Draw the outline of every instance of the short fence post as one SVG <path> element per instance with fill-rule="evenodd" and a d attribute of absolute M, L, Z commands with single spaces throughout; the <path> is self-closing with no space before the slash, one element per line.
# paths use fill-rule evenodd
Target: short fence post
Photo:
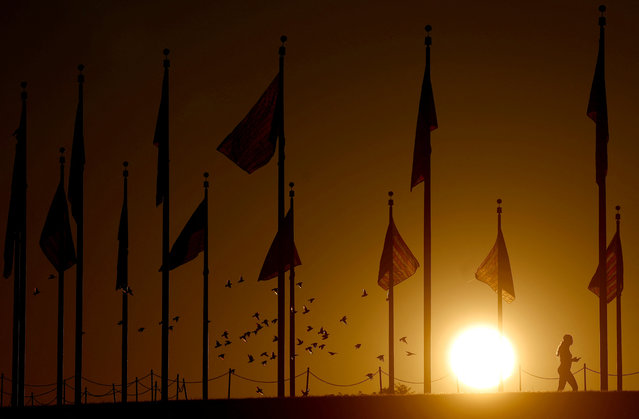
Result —
<path fill-rule="evenodd" d="M 138 377 L 135 377 L 135 401 L 138 402 Z"/>
<path fill-rule="evenodd" d="M 228 375 L 228 388 L 227 399 L 230 399 L 231 393 L 231 380 L 232 370 L 233 369 L 229 368 Z"/>
<path fill-rule="evenodd" d="M 31 405 L 33 408 L 34 404 L 34 395 L 32 391 L 31 393 Z"/>
<path fill-rule="evenodd" d="M 84 404 L 87 404 L 88 389 L 86 385 L 85 387 L 84 392 Z"/>
<path fill-rule="evenodd" d="M 153 371 L 151 368 L 150 375 L 150 382 L 151 380 L 150 393 L 151 401 L 154 401 L 154 390 L 153 375 Z"/>
<path fill-rule="evenodd" d="M 306 381 L 306 385 L 305 396 L 308 396 L 309 392 L 309 381 L 310 369 L 311 368 L 307 367 Z"/>
<path fill-rule="evenodd" d="M 522 374 L 521 364 L 519 364 L 519 392 L 523 391 L 522 390 Z"/>
<path fill-rule="evenodd" d="M 3 407 L 4 386 L 4 373 L 0 374 L 0 407 Z"/>
<path fill-rule="evenodd" d="M 587 391 L 587 380 L 586 382 L 587 368 L 586 363 L 584 363 L 583 372 L 584 387 L 584 391 Z"/>
<path fill-rule="evenodd" d="M 378 368 L 379 381 L 380 391 L 380 396 L 382 393 L 383 388 L 382 385 L 382 377 L 381 366 L 379 367 Z"/>
<path fill-rule="evenodd" d="M 185 382 L 185 380 L 183 376 L 182 383 L 182 389 L 184 393 L 184 396 L 185 400 L 188 400 L 188 397 Z"/>
<path fill-rule="evenodd" d="M 62 403 L 63 405 L 66 404 L 66 379 L 64 379 L 63 382 L 63 398 Z"/>
<path fill-rule="evenodd" d="M 112 382 L 112 387 L 113 399 L 113 403 L 116 403 L 116 393 L 115 386 Z"/>
<path fill-rule="evenodd" d="M 154 392 L 153 390 L 153 395 L 154 401 L 157 401 L 157 394 L 158 388 L 157 390 L 158 384 L 157 386 L 157 381 L 156 379 L 155 385 Z"/>
<path fill-rule="evenodd" d="M 179 400 L 180 385 L 179 374 L 177 374 L 176 381 L 176 400 Z"/>

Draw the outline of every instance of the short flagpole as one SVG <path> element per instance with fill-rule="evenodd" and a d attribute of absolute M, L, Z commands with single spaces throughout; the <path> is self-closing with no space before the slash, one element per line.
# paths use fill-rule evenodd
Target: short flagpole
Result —
<path fill-rule="evenodd" d="M 57 336 L 57 355 L 56 378 L 57 387 L 56 396 L 56 402 L 58 406 L 62 405 L 64 400 L 63 395 L 65 384 L 63 378 L 63 355 L 64 333 L 64 269 L 59 269 L 57 273 L 58 277 L 58 301 Z M 64 167 L 65 159 L 64 154 L 65 150 L 62 146 L 59 150 L 61 155 L 59 159 L 60 165 L 60 177 L 62 184 L 64 181 Z M 64 253 L 64 248 L 61 252 Z"/>
<path fill-rule="evenodd" d="M 286 52 L 286 48 L 284 44 L 287 40 L 287 36 L 281 36 L 280 40 L 282 44 L 279 49 L 279 92 L 278 97 L 279 105 L 276 111 L 276 117 L 279 117 L 279 132 L 278 155 L 278 233 L 280 237 L 283 232 L 284 222 L 284 173 L 285 147 L 284 124 L 283 107 L 284 59 Z M 285 326 L 285 300 L 286 296 L 285 289 L 285 274 L 283 267 L 282 258 L 285 256 L 279 250 L 278 293 L 278 392 L 278 397 L 282 398 L 285 397 L 285 383 L 284 379 L 285 371 L 285 335 L 286 331 Z"/>
<path fill-rule="evenodd" d="M 430 157 L 431 153 L 430 134 L 430 127 L 426 130 L 427 134 L 426 155 L 423 157 L 426 163 L 424 169 L 424 288 L 424 353 L 424 393 L 431 393 L 431 302 L 432 298 L 431 291 L 431 181 L 430 177 L 431 173 L 431 166 Z M 430 75 L 430 50 L 432 43 L 430 32 L 432 29 L 431 25 L 425 25 L 426 35 L 425 39 L 426 53 L 426 67 L 425 71 Z"/>
<path fill-rule="evenodd" d="M 394 383 L 395 379 L 394 362 L 394 286 L 393 270 L 394 260 L 394 255 L 391 254 L 391 262 L 389 265 L 389 340 L 389 394 L 394 394 Z M 388 202 L 389 210 L 389 224 L 390 226 L 393 222 L 392 210 L 394 202 L 392 198 L 394 193 L 391 190 L 388 194 L 389 198 Z M 391 243 L 394 243 L 394 238 L 391 236 Z M 392 235 L 392 229 L 390 229 L 391 233 Z"/>
<path fill-rule="evenodd" d="M 208 196 L 209 180 L 208 182 L 209 173 L 204 171 L 204 197 L 206 212 L 205 220 L 204 243 L 204 255 L 203 278 L 203 301 L 202 350 L 202 400 L 208 400 L 208 381 L 209 359 L 209 346 L 208 323 L 208 307 L 209 303 L 208 288 L 209 271 L 208 248 Z"/>
<path fill-rule="evenodd" d="M 289 276 L 290 298 L 290 332 L 289 347 L 290 355 L 289 371 L 290 397 L 295 397 L 295 370 L 296 372 L 295 363 L 295 311 L 295 246 L 292 246 L 291 253 L 290 255 L 286 255 L 286 257 L 290 257 L 290 269 Z M 289 186 L 291 188 L 289 192 L 290 202 L 289 206 L 292 220 L 291 222 L 294 223 L 294 199 L 295 193 L 293 189 L 294 183 L 290 181 Z M 291 230 L 291 238 L 294 244 L 294 229 Z"/>
<path fill-rule="evenodd" d="M 617 275 L 616 292 L 616 311 L 617 323 L 616 327 L 617 347 L 617 391 L 623 391 L 623 381 L 622 358 L 622 327 L 621 304 L 621 300 L 620 273 L 618 267 L 616 274 Z M 620 233 L 620 205 L 616 205 L 617 214 L 615 215 L 616 223 L 616 233 L 618 237 Z"/>
<path fill-rule="evenodd" d="M 122 293 L 122 346 L 121 363 L 122 361 L 121 370 L 121 386 L 122 390 L 121 399 L 122 403 L 126 403 L 127 401 L 128 352 L 128 295 L 129 291 L 128 286 L 128 281 L 127 279 L 126 289 L 121 289 Z M 128 161 L 123 161 L 123 198 L 126 206 L 127 205 L 128 191 Z M 125 269 L 128 270 L 128 260 Z"/>
<path fill-rule="evenodd" d="M 503 339 L 503 317 L 502 286 L 499 269 L 498 268 L 497 281 L 498 285 L 497 294 L 498 325 L 498 328 L 500 339 Z M 501 231 L 501 218 L 502 210 L 501 206 L 502 200 L 497 198 L 498 234 L 499 235 Z M 503 392 L 504 388 L 502 375 L 500 371 L 498 392 Z"/>

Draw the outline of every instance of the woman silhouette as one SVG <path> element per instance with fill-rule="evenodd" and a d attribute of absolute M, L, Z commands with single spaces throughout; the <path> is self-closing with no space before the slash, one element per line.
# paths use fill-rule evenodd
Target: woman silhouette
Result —
<path fill-rule="evenodd" d="M 556 356 L 560 356 L 560 366 L 558 367 L 559 379 L 558 391 L 563 391 L 567 381 L 571 386 L 573 391 L 577 391 L 578 387 L 577 383 L 571 371 L 571 366 L 573 362 L 577 362 L 582 358 L 578 357 L 573 358 L 569 348 L 573 342 L 572 335 L 566 334 L 563 339 L 556 352 Z"/>

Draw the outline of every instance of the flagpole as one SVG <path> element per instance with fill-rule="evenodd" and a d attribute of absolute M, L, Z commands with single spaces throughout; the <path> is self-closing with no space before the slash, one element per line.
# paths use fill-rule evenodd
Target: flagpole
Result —
<path fill-rule="evenodd" d="M 284 222 L 284 165 L 285 155 L 284 116 L 283 112 L 284 72 L 284 57 L 286 53 L 286 48 L 284 44 L 287 40 L 287 36 L 281 36 L 280 39 L 282 44 L 279 49 L 279 78 L 280 78 L 278 99 L 280 108 L 276 111 L 279 118 L 278 166 L 278 234 L 281 236 L 283 232 Z M 284 265 L 280 259 L 278 277 L 278 397 L 282 398 L 285 397 L 285 385 L 284 381 L 285 369 L 285 296 L 285 273 L 283 269 Z M 284 257 L 281 251 L 279 251 L 280 258 Z M 293 352 L 290 356 L 294 356 Z"/>
<path fill-rule="evenodd" d="M 63 356 L 64 334 L 64 269 L 58 269 L 57 273 L 58 277 L 58 300 L 57 347 L 56 384 L 57 382 L 56 395 L 56 403 L 59 407 L 64 403 L 63 396 L 64 387 L 63 374 Z M 60 165 L 60 182 L 64 184 L 64 167 L 65 159 L 64 154 L 65 150 L 63 146 L 59 150 L 61 155 L 59 159 Z M 62 249 L 61 254 L 64 254 L 64 249 Z M 64 247 L 64 239 L 61 242 Z"/>
<path fill-rule="evenodd" d="M 616 313 L 617 323 L 616 327 L 617 347 L 617 391 L 623 391 L 623 380 L 622 357 L 622 328 L 621 305 L 621 285 L 619 269 L 616 267 L 617 283 L 616 284 Z M 620 206 L 616 205 L 617 214 L 615 215 L 616 223 L 616 231 L 617 237 L 619 237 L 620 231 Z M 618 254 L 616 258 L 620 258 Z"/>
<path fill-rule="evenodd" d="M 167 114 L 166 127 L 166 144 L 158 146 L 159 148 L 166 147 L 164 154 L 166 161 L 163 162 L 166 171 L 163 175 L 165 180 L 164 185 L 162 204 L 163 204 L 162 233 L 162 313 L 161 344 L 162 348 L 161 355 L 161 401 L 165 402 L 168 401 L 169 346 L 168 338 L 169 314 L 169 230 L 169 171 L 168 116 Z M 168 59 L 169 49 L 164 49 L 163 52 L 165 56 L 163 63 L 165 77 L 168 77 L 168 69 L 170 65 L 170 60 Z M 166 105 L 168 115 L 168 102 Z M 158 153 L 162 153 L 161 149 Z"/>
<path fill-rule="evenodd" d="M 431 291 L 431 166 L 430 157 L 431 153 L 430 134 L 430 127 L 426 128 L 426 152 L 424 158 L 426 163 L 424 170 L 424 287 L 424 389 L 424 393 L 431 393 L 431 298 L 432 300 Z M 429 33 L 432 29 L 431 25 L 426 25 L 425 29 L 427 33 L 425 38 L 426 52 L 426 71 L 430 76 L 430 51 L 432 40 Z"/>
<path fill-rule="evenodd" d="M 391 254 L 391 262 L 389 265 L 389 337 L 389 394 L 394 394 L 395 369 L 394 368 L 394 277 L 393 279 L 394 256 Z M 392 198 L 394 193 L 391 190 L 388 194 L 389 198 L 388 202 L 389 208 L 389 225 L 393 224 L 392 210 L 394 202 Z M 394 238 L 391 237 L 391 241 L 394 247 Z"/>
<path fill-rule="evenodd" d="M 76 268 L 76 316 L 75 339 L 75 373 L 74 396 L 76 405 L 81 405 L 82 389 L 82 334 L 83 312 L 83 218 L 84 211 L 83 198 L 83 172 L 74 180 L 78 182 L 78 190 L 79 196 L 74 199 L 73 205 L 77 211 L 73 211 L 76 222 L 77 261 Z M 82 72 L 85 66 L 81 64 L 78 67 L 79 74 L 78 81 L 79 104 L 83 107 L 83 90 L 84 76 Z M 77 153 L 77 150 L 72 149 L 72 153 Z M 72 154 L 72 161 L 75 156 Z"/>
<path fill-rule="evenodd" d="M 498 267 L 497 284 L 497 298 L 498 324 L 498 328 L 500 339 L 503 339 L 503 312 L 502 305 L 503 307 L 502 294 L 502 285 Z M 501 232 L 501 218 L 502 210 L 501 206 L 502 200 L 497 198 L 498 232 L 498 237 Z M 503 392 L 503 381 L 502 376 L 500 371 L 498 392 Z"/>
<path fill-rule="evenodd" d="M 608 356 L 607 333 L 607 293 L 603 290 L 607 290 L 605 266 L 606 268 L 606 190 L 605 171 L 598 167 L 597 169 L 598 199 L 598 207 L 599 211 L 598 228 L 599 280 L 599 309 L 600 343 L 600 369 L 601 391 L 608 391 Z M 604 27 L 606 24 L 606 19 L 603 14 L 607 8 L 602 5 L 598 7 L 601 14 L 598 21 L 600 28 L 600 50 L 604 44 Z M 607 148 L 606 141 L 597 140 L 597 148 L 602 147 Z M 607 161 L 607 152 L 604 148 L 603 153 Z M 597 150 L 599 154 L 602 151 Z M 603 158 L 600 155 L 598 159 Z"/>
<path fill-rule="evenodd" d="M 127 402 L 128 353 L 128 298 L 129 290 L 127 277 L 126 289 L 122 289 L 122 330 L 121 379 L 121 390 L 122 388 L 121 398 L 122 404 Z M 124 205 L 128 205 L 128 161 L 123 161 L 123 193 Z M 128 257 L 127 260 L 127 264 L 125 268 L 128 273 Z M 128 212 L 127 214 L 127 230 L 128 228 Z M 128 245 L 128 230 L 127 232 L 127 247 Z"/>
<path fill-rule="evenodd" d="M 208 381 L 209 359 L 209 345 L 208 322 L 208 308 L 209 304 L 208 287 L 209 272 L 208 247 L 208 196 L 209 180 L 208 182 L 209 172 L 204 172 L 204 198 L 206 209 L 204 236 L 203 277 L 203 311 L 202 342 L 203 346 L 202 361 L 202 400 L 208 400 Z"/>
<path fill-rule="evenodd" d="M 295 297 L 295 246 L 292 246 L 291 255 L 286 255 L 286 257 L 291 257 L 291 260 L 289 276 L 290 298 L 290 347 L 290 367 L 289 365 L 290 373 L 289 377 L 290 389 L 290 397 L 295 397 L 295 354 Z M 290 181 L 289 185 L 291 189 L 289 192 L 290 202 L 291 222 L 294 226 L 294 199 L 295 193 L 293 189 L 294 183 Z M 294 227 L 291 231 L 291 239 L 294 244 Z"/>

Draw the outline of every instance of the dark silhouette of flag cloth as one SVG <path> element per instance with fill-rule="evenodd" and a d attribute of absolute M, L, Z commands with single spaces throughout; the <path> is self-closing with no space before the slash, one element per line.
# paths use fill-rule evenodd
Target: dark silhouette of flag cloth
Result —
<path fill-rule="evenodd" d="M 118 232 L 118 252 L 117 267 L 116 286 L 116 290 L 120 289 L 127 290 L 128 286 L 128 206 L 126 194 L 123 202 Z"/>
<path fill-rule="evenodd" d="M 241 168 L 250 174 L 270 161 L 275 151 L 276 144 L 280 129 L 282 116 L 279 94 L 280 90 L 280 77 L 277 75 L 257 102 L 245 117 L 224 140 L 217 149 Z"/>
<path fill-rule="evenodd" d="M 70 225 L 69 213 L 62 179 L 61 179 L 48 213 L 41 235 L 39 244 L 45 255 L 58 272 L 65 271 L 76 263 L 76 255 Z"/>
<path fill-rule="evenodd" d="M 619 294 L 623 289 L 623 262 L 621 244 L 619 233 L 617 232 L 611 241 L 606 252 L 606 276 L 607 298 L 607 303 L 610 303 L 617 296 L 617 285 L 619 288 Z M 593 277 L 589 284 L 588 289 L 598 296 L 599 296 L 599 276 L 597 271 Z"/>
<path fill-rule="evenodd" d="M 378 285 L 388 291 L 390 284 L 390 271 L 392 266 L 393 276 L 393 287 L 408 278 L 414 274 L 419 266 L 419 264 L 417 260 L 401 237 L 396 227 L 392 218 L 391 219 L 386 234 L 380 265 L 378 277 Z"/>
<path fill-rule="evenodd" d="M 596 179 L 597 183 L 601 183 L 605 178 L 607 171 L 607 144 L 609 137 L 605 80 L 604 51 L 604 35 L 602 30 L 599 41 L 599 47 L 595 71 L 591 88 L 587 112 L 588 117 L 594 121 L 596 125 Z"/>
<path fill-rule="evenodd" d="M 194 259 L 200 252 L 204 250 L 204 240 L 207 212 L 207 206 L 205 201 L 203 200 L 196 209 L 188 221 L 173 245 L 169 255 L 169 270 L 172 270 Z"/>
<path fill-rule="evenodd" d="M 502 290 L 502 297 L 505 301 L 510 303 L 515 299 L 515 295 L 511 270 L 508 254 L 502 232 L 499 230 L 496 242 L 485 259 L 481 264 L 475 274 L 476 279 L 487 284 L 496 292 L 498 292 L 498 283 L 500 283 Z"/>
<path fill-rule="evenodd" d="M 280 270 L 284 272 L 296 266 L 301 265 L 301 261 L 294 243 L 293 236 L 293 217 L 290 208 L 284 220 L 282 232 L 277 233 L 270 247 L 258 278 L 258 282 L 271 279 L 277 277 Z"/>
<path fill-rule="evenodd" d="M 424 75 L 419 106 L 413 157 L 413 163 L 411 181 L 411 189 L 423 181 L 430 175 L 427 156 L 431 154 L 430 143 L 430 132 L 438 127 L 432 87 L 430 76 L 430 69 L 426 68 Z"/>

